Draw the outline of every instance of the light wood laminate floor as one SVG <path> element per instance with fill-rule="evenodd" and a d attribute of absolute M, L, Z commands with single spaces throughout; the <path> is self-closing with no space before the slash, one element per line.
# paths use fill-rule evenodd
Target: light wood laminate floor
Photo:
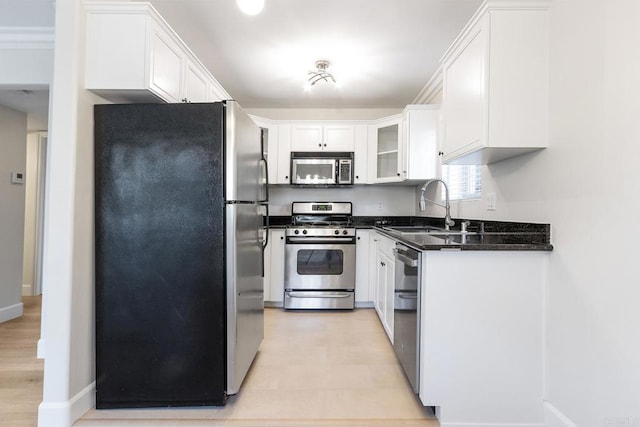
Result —
<path fill-rule="evenodd" d="M 36 426 L 37 412 L 38 406 L 42 399 L 43 373 L 43 361 L 36 358 L 37 342 L 40 336 L 41 297 L 23 297 L 24 309 L 24 314 L 19 318 L 0 323 L 0 425 L 13 427 Z"/>
<path fill-rule="evenodd" d="M 344 312 L 285 312 L 280 309 L 270 308 L 265 310 L 265 337 L 255 361 L 238 395 L 231 397 L 225 407 L 112 410 L 90 410 L 75 425 L 79 427 L 132 426 L 195 426 L 295 427 L 363 427 L 367 426 L 412 427 L 416 426 L 435 427 L 439 425 L 429 410 L 424 408 L 412 391 L 398 363 L 391 346 L 373 309 L 362 309 Z"/>

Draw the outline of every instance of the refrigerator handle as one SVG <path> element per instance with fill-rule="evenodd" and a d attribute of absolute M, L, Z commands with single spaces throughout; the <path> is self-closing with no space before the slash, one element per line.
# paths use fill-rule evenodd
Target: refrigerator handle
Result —
<path fill-rule="evenodd" d="M 262 206 L 264 206 L 266 210 L 266 215 L 264 223 L 265 225 L 265 239 L 263 240 L 262 251 L 262 276 L 264 279 L 265 275 L 265 255 L 264 253 L 269 241 L 269 207 L 268 203 L 263 203 Z"/>
<path fill-rule="evenodd" d="M 259 160 L 264 163 L 264 191 L 265 199 L 261 201 L 263 202 L 268 202 L 269 200 L 269 180 L 268 165 L 267 160 L 263 157 Z"/>
<path fill-rule="evenodd" d="M 269 204 L 264 202 L 263 207 L 264 205 L 266 210 L 265 225 L 265 237 L 263 245 L 263 251 L 264 249 L 268 245 L 269 237 Z"/>

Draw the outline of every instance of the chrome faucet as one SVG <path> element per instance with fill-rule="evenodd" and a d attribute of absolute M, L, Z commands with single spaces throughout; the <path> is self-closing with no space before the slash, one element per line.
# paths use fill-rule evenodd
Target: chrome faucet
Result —
<path fill-rule="evenodd" d="M 456 223 L 451 219 L 450 212 L 450 203 L 448 186 L 444 180 L 437 178 L 435 179 L 431 179 L 425 182 L 421 189 L 420 206 L 420 210 L 423 211 L 425 210 L 427 201 L 432 203 L 438 206 L 444 207 L 446 211 L 444 220 L 445 222 L 445 230 L 450 230 L 451 225 L 452 227 Z M 429 185 L 434 182 L 440 182 L 443 184 L 445 191 L 445 203 L 444 205 L 433 200 L 425 198 L 425 192 Z"/>

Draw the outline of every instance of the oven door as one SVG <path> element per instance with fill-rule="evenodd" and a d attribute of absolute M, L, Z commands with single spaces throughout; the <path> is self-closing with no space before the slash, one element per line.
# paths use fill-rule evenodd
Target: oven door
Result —
<path fill-rule="evenodd" d="M 329 158 L 324 159 L 318 158 L 297 159 L 293 158 L 291 161 L 291 183 L 299 185 L 331 185 L 336 184 L 336 178 L 337 174 L 336 165 L 336 160 Z"/>
<path fill-rule="evenodd" d="M 355 241 L 351 238 L 337 238 L 317 240 L 313 238 L 298 238 L 292 237 L 287 239 L 285 247 L 285 273 L 284 286 L 286 290 L 355 290 Z"/>

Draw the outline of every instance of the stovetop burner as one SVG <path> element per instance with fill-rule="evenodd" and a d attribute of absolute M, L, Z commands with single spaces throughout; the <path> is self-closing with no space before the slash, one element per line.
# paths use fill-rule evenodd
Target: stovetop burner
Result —
<path fill-rule="evenodd" d="M 302 226 L 325 227 L 340 227 L 351 226 L 352 222 L 351 217 L 329 217 L 317 216 L 301 215 L 297 215 L 292 217 L 292 226 Z"/>
<path fill-rule="evenodd" d="M 332 227 L 346 227 L 351 226 L 352 220 L 352 207 L 351 202 L 292 202 L 292 224 L 295 226 L 306 225 L 316 227 L 321 227 L 325 226 Z"/>
<path fill-rule="evenodd" d="M 352 225 L 351 206 L 351 202 L 294 202 L 292 205 L 292 224 L 287 227 L 287 236 L 298 236 L 302 237 L 307 236 L 351 236 L 355 235 L 355 229 Z"/>

